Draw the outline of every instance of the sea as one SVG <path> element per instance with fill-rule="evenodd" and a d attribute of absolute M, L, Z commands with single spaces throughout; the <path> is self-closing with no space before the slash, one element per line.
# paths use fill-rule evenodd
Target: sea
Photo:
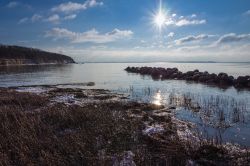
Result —
<path fill-rule="evenodd" d="M 107 89 L 119 93 L 123 93 L 128 96 L 131 100 L 135 100 L 141 102 L 146 102 L 174 107 L 176 108 L 173 112 L 174 116 L 178 119 L 192 123 L 195 127 L 195 132 L 201 137 L 207 139 L 215 140 L 222 143 L 231 143 L 249 147 L 250 143 L 250 90 L 238 90 L 233 87 L 225 88 L 221 88 L 197 83 L 178 80 L 154 80 L 149 76 L 142 76 L 137 74 L 127 73 L 124 69 L 129 66 L 140 67 L 145 66 L 171 68 L 175 67 L 184 72 L 197 69 L 200 71 L 206 71 L 217 74 L 223 72 L 236 77 L 241 76 L 250 75 L 250 63 L 197 63 L 163 62 L 155 62 L 153 63 L 86 63 L 59 65 L 39 65 L 17 66 L 0 66 L 0 87 L 26 86 L 31 85 L 43 85 L 66 84 L 71 84 L 78 85 L 78 88 Z M 95 82 L 95 86 L 91 87 L 80 87 L 80 83 Z"/>

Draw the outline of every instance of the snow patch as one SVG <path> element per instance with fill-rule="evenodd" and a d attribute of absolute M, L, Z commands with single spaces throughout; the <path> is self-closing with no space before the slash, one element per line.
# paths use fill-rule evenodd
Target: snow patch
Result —
<path fill-rule="evenodd" d="M 150 126 L 148 126 L 143 130 L 143 134 L 145 135 L 149 135 L 150 136 L 154 134 L 161 133 L 165 131 L 163 126 L 159 124 L 154 124 Z"/>

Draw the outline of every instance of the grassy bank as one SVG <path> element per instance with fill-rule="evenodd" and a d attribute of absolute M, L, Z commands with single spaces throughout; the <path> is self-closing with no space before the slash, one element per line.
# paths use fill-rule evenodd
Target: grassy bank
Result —
<path fill-rule="evenodd" d="M 52 88 L 46 87 L 46 90 L 38 93 L 17 92 L 16 90 L 6 89 L 1 89 L 0 104 L 0 165 L 114 165 L 112 164 L 120 165 L 182 165 L 191 164 L 214 165 L 244 165 L 249 161 L 248 154 L 246 150 L 233 151 L 222 145 L 216 145 L 206 141 L 194 142 L 188 140 L 184 141 L 179 135 L 179 122 L 175 121 L 171 114 L 171 109 L 164 108 L 160 106 L 149 104 L 133 102 L 126 99 L 126 97 L 103 90 L 91 90 L 69 89 Z"/>

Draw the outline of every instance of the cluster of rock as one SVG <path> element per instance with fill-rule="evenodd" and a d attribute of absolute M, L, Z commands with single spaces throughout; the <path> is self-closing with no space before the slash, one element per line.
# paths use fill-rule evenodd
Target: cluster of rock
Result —
<path fill-rule="evenodd" d="M 211 74 L 206 71 L 204 72 L 200 72 L 199 70 L 189 71 L 184 73 L 180 71 L 176 68 L 165 68 L 157 67 L 159 68 L 153 67 L 127 67 L 125 70 L 128 72 L 133 73 L 137 73 L 143 75 L 149 75 L 154 79 L 162 79 L 160 80 L 171 79 L 182 80 L 198 82 L 208 84 L 216 85 L 222 87 L 235 86 L 233 87 L 240 88 L 250 88 L 250 76 L 240 76 L 237 78 L 232 77 L 234 76 L 228 76 L 228 74 L 224 73 L 219 73 L 218 75 L 213 73 Z"/>

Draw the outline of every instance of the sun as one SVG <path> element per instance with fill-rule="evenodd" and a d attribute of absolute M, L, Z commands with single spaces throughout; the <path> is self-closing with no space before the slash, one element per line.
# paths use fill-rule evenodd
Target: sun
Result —
<path fill-rule="evenodd" d="M 164 26 L 167 19 L 167 15 L 165 11 L 164 11 L 162 7 L 162 3 L 161 0 L 160 0 L 159 7 L 158 11 L 153 14 L 153 23 L 161 32 L 161 30 Z"/>
<path fill-rule="evenodd" d="M 155 15 L 154 21 L 157 27 L 160 29 L 164 26 L 166 19 L 166 17 L 164 13 L 160 10 L 159 11 L 157 14 L 158 15 Z"/>

